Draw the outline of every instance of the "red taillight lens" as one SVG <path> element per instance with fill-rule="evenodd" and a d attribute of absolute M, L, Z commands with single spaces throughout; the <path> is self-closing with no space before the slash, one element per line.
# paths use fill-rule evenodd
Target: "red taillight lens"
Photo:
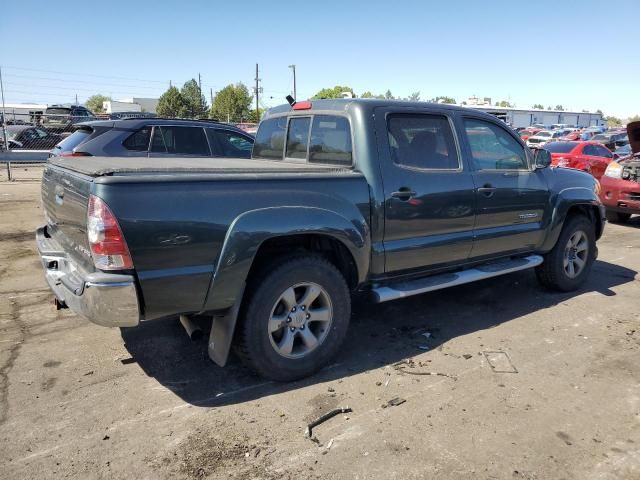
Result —
<path fill-rule="evenodd" d="M 133 268 L 133 263 L 128 248 L 121 230 L 115 217 L 105 202 L 98 197 L 91 195 L 89 199 L 87 222 L 87 233 L 93 260 L 96 268 L 103 270 L 114 270 L 129 269 Z"/>
<path fill-rule="evenodd" d="M 311 109 L 313 104 L 309 101 L 300 101 L 302 102 L 298 102 L 293 105 L 293 110 L 304 110 Z"/>

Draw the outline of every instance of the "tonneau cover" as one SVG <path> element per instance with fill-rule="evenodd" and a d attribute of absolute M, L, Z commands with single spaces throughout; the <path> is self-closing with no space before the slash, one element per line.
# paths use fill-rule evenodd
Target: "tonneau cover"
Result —
<path fill-rule="evenodd" d="M 288 172 L 315 173 L 347 172 L 351 169 L 342 166 L 291 162 L 236 158 L 205 158 L 183 157 L 158 157 L 154 158 L 138 157 L 84 157 L 55 157 L 50 160 L 51 164 L 93 177 L 122 174 L 169 173 L 284 173 Z"/>

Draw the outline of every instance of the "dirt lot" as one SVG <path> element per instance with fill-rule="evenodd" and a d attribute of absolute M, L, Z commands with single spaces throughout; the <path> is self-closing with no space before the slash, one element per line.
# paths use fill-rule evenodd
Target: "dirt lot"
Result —
<path fill-rule="evenodd" d="M 541 291 L 530 271 L 373 307 L 360 302 L 353 317 L 348 341 L 334 365 L 306 381 L 283 385 L 256 378 L 236 362 L 222 370 L 207 360 L 205 341 L 191 342 L 176 320 L 154 322 L 123 331 L 94 326 L 68 311 L 54 311 L 34 248 L 33 231 L 42 221 L 38 182 L 0 182 L 0 478 L 206 478 L 267 479 L 319 478 L 326 479 L 640 479 L 640 315 L 639 311 L 640 217 L 625 226 L 608 225 L 590 281 L 584 290 L 570 295 Z M 304 437 L 306 423 L 329 409 L 348 406 L 354 410 L 314 428 L 318 444 Z M 406 401 L 397 406 L 381 407 L 396 396 Z M 429 371 L 448 375 L 418 375 Z"/>

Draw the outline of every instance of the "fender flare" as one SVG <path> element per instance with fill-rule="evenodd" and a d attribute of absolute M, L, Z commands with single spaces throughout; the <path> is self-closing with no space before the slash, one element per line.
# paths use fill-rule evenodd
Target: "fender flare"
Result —
<path fill-rule="evenodd" d="M 541 248 L 541 252 L 548 252 L 554 247 L 559 237 L 566 220 L 569 211 L 572 207 L 581 206 L 598 211 L 597 216 L 601 215 L 600 209 L 601 203 L 594 191 L 585 187 L 569 187 L 560 191 L 553 200 L 553 205 L 546 237 Z"/>
<path fill-rule="evenodd" d="M 371 242 L 368 224 L 361 215 L 351 220 L 333 211 L 315 207 L 293 207 L 269 207 L 245 212 L 233 221 L 227 232 L 207 294 L 202 311 L 227 311 L 225 315 L 214 318 L 209 343 L 209 355 L 214 362 L 222 366 L 226 363 L 244 290 L 247 277 L 259 248 L 266 240 L 279 237 L 307 234 L 323 235 L 339 241 L 349 251 L 356 266 L 358 283 L 364 282 L 369 269 Z"/>

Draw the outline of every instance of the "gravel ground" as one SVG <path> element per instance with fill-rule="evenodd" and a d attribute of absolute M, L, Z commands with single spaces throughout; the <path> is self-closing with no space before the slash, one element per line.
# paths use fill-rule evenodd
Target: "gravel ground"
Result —
<path fill-rule="evenodd" d="M 235 361 L 222 370 L 207 359 L 205 340 L 191 342 L 175 319 L 152 322 L 133 329 L 108 329 L 91 324 L 67 310 L 54 310 L 34 247 L 34 230 L 42 221 L 38 182 L 0 182 L 0 478 L 78 478 L 363 479 L 640 479 L 640 316 L 638 311 L 640 255 L 640 216 L 625 226 L 608 224 L 590 280 L 583 290 L 569 294 L 543 292 L 529 271 L 381 305 L 357 301 L 347 342 L 335 363 L 307 381 L 279 385 L 256 377 Z M 336 407 L 353 408 L 313 429 L 315 442 L 303 436 L 308 421 Z"/>

